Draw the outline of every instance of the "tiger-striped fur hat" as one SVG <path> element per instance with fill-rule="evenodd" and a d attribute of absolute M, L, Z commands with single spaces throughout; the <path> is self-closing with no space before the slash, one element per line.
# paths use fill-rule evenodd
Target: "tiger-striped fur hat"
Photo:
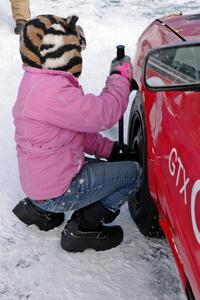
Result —
<path fill-rule="evenodd" d="M 83 30 L 80 26 L 76 25 L 78 18 L 77 16 L 71 16 L 64 18 L 52 15 L 40 15 L 26 23 L 20 38 L 20 52 L 23 63 L 32 67 L 48 69 L 68 71 L 78 78 L 82 70 L 82 62 L 81 51 L 85 49 L 86 45 L 86 42 Z"/>

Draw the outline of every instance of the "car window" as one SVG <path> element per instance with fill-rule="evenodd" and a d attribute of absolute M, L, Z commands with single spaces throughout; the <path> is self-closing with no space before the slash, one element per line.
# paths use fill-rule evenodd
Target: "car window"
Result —
<path fill-rule="evenodd" d="M 148 79 L 152 76 L 156 76 L 163 81 L 163 85 L 170 85 L 191 84 L 195 84 L 200 81 L 200 47 L 182 47 L 178 48 L 173 47 L 171 48 L 161 49 L 152 53 L 149 58 L 148 63 L 148 74 L 149 72 Z"/>
<path fill-rule="evenodd" d="M 180 48 L 176 51 L 174 59 L 172 63 L 172 67 L 180 72 L 181 72 L 188 76 L 197 80 L 200 78 L 200 53 L 199 48 Z"/>

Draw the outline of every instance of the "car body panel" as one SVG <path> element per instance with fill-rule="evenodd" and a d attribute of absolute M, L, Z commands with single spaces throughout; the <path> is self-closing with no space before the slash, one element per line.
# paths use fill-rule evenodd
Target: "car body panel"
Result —
<path fill-rule="evenodd" d="M 159 19 L 173 30 L 183 37 L 185 40 L 190 41 L 199 41 L 200 31 L 200 14 L 195 14 L 197 15 L 187 15 L 179 16 L 175 17 L 171 16 L 161 18 Z"/>
<path fill-rule="evenodd" d="M 160 218 L 166 221 L 165 224 L 169 224 L 169 228 L 171 236 L 171 240 L 174 244 L 173 252 L 177 251 L 175 259 L 179 256 L 178 267 L 183 266 L 183 270 L 179 270 L 184 287 L 186 283 L 181 274 L 184 272 L 189 281 L 196 299 L 200 299 L 200 192 L 200 174 L 199 170 L 200 162 L 200 92 L 188 91 L 166 91 L 154 92 L 147 90 L 143 80 L 143 67 L 146 56 L 150 50 L 159 47 L 181 43 L 185 40 L 194 41 L 200 41 L 200 15 L 196 16 L 164 17 L 151 23 L 138 40 L 136 52 L 133 60 L 134 70 L 134 78 L 142 95 L 144 106 L 147 142 L 148 162 L 148 177 L 150 193 L 159 211 Z"/>
<path fill-rule="evenodd" d="M 145 56 L 146 56 L 151 49 L 165 45 L 173 44 L 181 42 L 181 41 L 180 37 L 176 36 L 170 29 L 162 25 L 162 24 L 159 20 L 155 20 L 155 21 L 151 23 L 149 27 L 145 30 L 139 39 L 137 43 L 137 47 L 135 53 L 133 63 L 134 68 L 133 69 L 133 76 L 137 83 L 139 87 L 139 89 L 141 89 L 142 81 L 141 77 L 142 75 L 142 68 Z"/>

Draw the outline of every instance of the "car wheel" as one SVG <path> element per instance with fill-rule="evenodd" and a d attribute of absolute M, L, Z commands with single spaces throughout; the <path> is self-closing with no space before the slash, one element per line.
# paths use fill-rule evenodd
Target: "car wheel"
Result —
<path fill-rule="evenodd" d="M 138 155 L 138 159 L 143 168 L 143 180 L 142 185 L 140 189 L 129 203 L 129 208 L 132 218 L 136 224 L 141 233 L 146 236 L 153 237 L 163 237 L 163 232 L 159 224 L 159 217 L 157 209 L 152 199 L 149 191 L 148 182 L 147 157 L 147 149 L 146 132 L 144 110 L 141 92 L 137 92 L 131 108 L 129 120 L 128 140 L 128 144 Z"/>

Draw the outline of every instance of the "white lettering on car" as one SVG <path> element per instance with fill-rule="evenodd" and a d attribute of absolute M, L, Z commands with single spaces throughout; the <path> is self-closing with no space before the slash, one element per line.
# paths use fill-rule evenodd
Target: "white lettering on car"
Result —
<path fill-rule="evenodd" d="M 192 223 L 195 235 L 198 242 L 200 245 L 200 233 L 198 228 L 197 225 L 195 213 L 195 209 L 196 199 L 197 195 L 200 190 L 200 180 L 197 180 L 194 184 L 192 189 L 191 198 L 191 211 Z"/>
<path fill-rule="evenodd" d="M 177 152 L 176 148 L 172 148 L 172 149 L 169 156 L 169 171 L 171 175 L 171 176 L 175 176 L 176 171 L 177 169 L 176 180 L 176 184 L 177 188 L 179 185 L 179 192 L 181 195 L 184 191 L 184 198 L 185 206 L 187 203 L 187 185 L 189 182 L 189 178 L 186 178 L 186 172 L 181 160 L 177 153 Z M 183 180 L 181 181 L 180 182 L 180 177 Z M 183 185 L 181 185 L 181 182 L 183 182 Z"/>
<path fill-rule="evenodd" d="M 174 164 L 173 159 L 176 163 L 177 159 L 177 152 L 175 148 L 173 148 L 170 153 L 169 160 L 169 170 L 171 175 L 174 176 L 175 174 L 176 167 L 175 166 L 175 162 Z"/>
<path fill-rule="evenodd" d="M 190 180 L 186 175 L 186 171 L 180 157 L 178 155 L 176 148 L 172 148 L 172 149 L 169 156 L 169 172 L 173 178 L 175 175 L 175 184 L 178 189 L 180 194 L 184 193 L 184 204 L 186 205 L 188 204 L 187 199 L 187 186 Z M 200 192 L 200 181 L 199 179 L 194 182 L 192 189 L 191 196 L 191 213 L 192 225 L 195 236 L 199 244 L 200 244 L 200 232 L 198 228 L 196 218 L 195 211 L 197 196 L 198 192 Z M 180 183 L 183 182 L 183 185 Z"/>

